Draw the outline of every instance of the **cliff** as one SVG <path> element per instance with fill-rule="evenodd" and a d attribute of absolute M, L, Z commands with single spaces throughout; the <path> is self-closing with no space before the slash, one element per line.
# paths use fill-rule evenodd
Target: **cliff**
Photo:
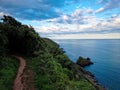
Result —
<path fill-rule="evenodd" d="M 7 90 L 12 89 L 13 81 L 14 81 L 18 66 L 19 66 L 18 62 L 15 57 L 10 56 L 13 55 L 18 55 L 24 57 L 26 62 L 26 66 L 22 74 L 21 73 L 22 77 L 25 76 L 22 80 L 24 80 L 21 82 L 25 83 L 27 89 L 25 90 L 32 90 L 30 87 L 34 85 L 34 90 L 94 90 L 98 90 L 94 84 L 90 81 L 88 76 L 89 76 L 87 71 L 86 71 L 80 66 L 71 61 L 68 56 L 64 53 L 63 49 L 59 47 L 59 45 L 53 41 L 47 38 L 43 38 L 39 36 L 31 26 L 24 25 L 17 21 L 13 18 L 9 16 L 5 16 L 2 18 L 3 22 L 0 22 L 0 70 L 0 76 L 1 74 L 0 82 L 1 90 Z M 8 86 L 10 87 L 5 87 Z"/>

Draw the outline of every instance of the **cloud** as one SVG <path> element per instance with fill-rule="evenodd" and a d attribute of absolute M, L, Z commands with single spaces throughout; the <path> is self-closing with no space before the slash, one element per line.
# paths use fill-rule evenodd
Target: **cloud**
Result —
<path fill-rule="evenodd" d="M 104 5 L 104 3 L 106 4 L 102 7 L 96 10 L 96 13 L 98 13 L 108 10 L 118 8 L 120 8 L 120 1 L 118 0 L 107 0 L 103 1 L 105 0 L 101 0 L 97 3 L 102 4 L 103 3 Z"/>
<path fill-rule="evenodd" d="M 0 17 L 1 17 L 6 13 L 1 12 L 0 13 Z"/>
<path fill-rule="evenodd" d="M 38 20 L 39 18 L 39 20 L 51 18 L 59 17 L 61 13 L 58 9 L 59 8 L 64 6 L 65 5 L 65 1 L 67 0 L 28 0 L 30 1 L 24 0 L 0 0 L 0 12 L 9 13 L 9 14 L 18 18 L 26 19 L 30 19 L 34 20 L 34 19 Z"/>
<path fill-rule="evenodd" d="M 0 0 L 0 12 L 8 13 L 10 15 L 14 17 L 23 19 L 32 20 L 42 20 L 46 19 L 55 18 L 59 17 L 65 13 L 67 12 L 63 10 L 63 8 L 66 9 L 63 7 L 66 7 L 70 5 L 75 5 L 79 3 L 82 4 L 80 3 L 85 3 L 81 1 L 83 0 L 28 0 L 30 1 L 26 0 Z M 85 12 L 89 13 L 92 13 L 92 10 L 90 9 L 87 11 Z M 74 7 L 72 8 L 71 6 L 70 8 L 74 10 L 73 8 L 76 8 Z M 76 11 L 76 13 L 79 13 L 79 11 Z M 67 11 L 69 9 L 68 7 Z"/>
<path fill-rule="evenodd" d="M 102 7 L 98 9 L 98 11 L 97 9 L 95 13 L 99 13 L 104 11 L 106 9 Z"/>
<path fill-rule="evenodd" d="M 62 34 L 66 35 L 71 34 L 99 34 L 116 33 L 120 33 L 120 16 L 119 14 L 115 14 L 113 15 L 109 18 L 105 19 L 96 17 L 94 14 L 86 14 L 87 10 L 88 9 L 84 10 L 80 9 L 76 9 L 73 13 L 70 14 L 72 15 L 65 15 L 65 14 L 58 18 L 50 19 L 41 21 L 42 26 L 40 26 L 36 27 L 36 30 L 41 33 L 47 34 L 48 36 L 48 32 L 51 36 L 53 34 L 58 35 L 62 35 Z"/>
<path fill-rule="evenodd" d="M 0 13 L 0 18 L 4 17 L 2 16 L 5 15 L 9 15 L 7 13 L 1 12 Z"/>
<path fill-rule="evenodd" d="M 87 19 L 92 18 L 94 17 L 89 15 L 93 15 L 94 11 L 93 10 L 88 8 L 89 9 L 77 9 L 69 15 L 65 14 L 61 15 L 61 17 L 52 19 L 49 20 L 49 22 L 59 23 L 70 24 L 79 24 L 77 23 L 81 24 L 88 23 L 84 21 Z M 89 17 L 88 18 L 88 16 L 89 16 Z"/>
<path fill-rule="evenodd" d="M 35 27 L 36 31 L 41 33 L 43 36 L 45 35 L 49 37 L 51 37 L 57 35 L 63 35 L 68 36 L 72 34 L 80 36 L 78 35 L 81 34 L 103 34 L 116 33 L 120 33 L 120 14 L 116 13 L 116 11 L 115 10 L 113 16 L 111 11 L 111 15 L 108 15 L 108 18 L 104 17 L 104 14 L 99 13 L 101 12 L 113 9 L 117 9 L 117 11 L 120 7 L 120 3 L 119 0 L 99 0 L 99 2 L 97 4 L 100 4 L 97 6 L 93 6 L 96 5 L 96 1 L 95 3 L 91 2 L 88 0 L 85 2 L 84 2 L 81 0 L 28 0 L 30 1 L 24 0 L 0 0 L 0 16 L 4 15 L 2 14 L 7 14 L 13 16 L 19 20 L 20 20 L 25 24 L 31 24 Z"/>
<path fill-rule="evenodd" d="M 54 34 L 48 35 L 49 38 L 54 39 L 120 39 L 120 33 L 108 33 L 106 34 L 64 34 L 58 35 Z"/>

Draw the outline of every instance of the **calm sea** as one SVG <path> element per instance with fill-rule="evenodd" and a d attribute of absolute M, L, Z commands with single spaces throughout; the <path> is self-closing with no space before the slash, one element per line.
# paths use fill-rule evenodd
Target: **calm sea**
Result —
<path fill-rule="evenodd" d="M 75 63 L 77 59 L 80 56 L 86 57 L 90 57 L 94 64 L 89 66 L 85 67 L 85 69 L 91 71 L 95 76 L 99 83 L 106 87 L 109 90 L 120 90 L 120 39 L 118 40 L 84 40 L 78 39 L 76 40 L 53 40 L 56 41 L 58 44 L 59 42 L 60 47 L 65 48 L 63 49 L 67 52 L 65 53 L 70 57 L 71 61 L 72 59 Z"/>

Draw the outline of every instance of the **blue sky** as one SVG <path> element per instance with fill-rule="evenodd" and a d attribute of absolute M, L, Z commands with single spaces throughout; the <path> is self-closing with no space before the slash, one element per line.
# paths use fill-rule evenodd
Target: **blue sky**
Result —
<path fill-rule="evenodd" d="M 120 40 L 120 1 L 118 0 L 28 0 L 0 0 L 0 16 L 4 15 L 4 14 L 13 16 L 14 17 L 18 20 L 25 24 L 33 26 L 37 32 L 39 32 L 41 36 L 46 37 L 48 37 L 54 39 L 104 39 L 109 38 L 107 39 L 115 38 L 119 38 Z"/>

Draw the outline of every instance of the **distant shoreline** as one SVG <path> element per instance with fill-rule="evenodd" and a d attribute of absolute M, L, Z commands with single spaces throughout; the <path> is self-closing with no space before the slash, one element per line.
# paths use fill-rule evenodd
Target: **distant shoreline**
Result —
<path fill-rule="evenodd" d="M 54 40 L 120 40 L 120 39 L 51 39 Z"/>

